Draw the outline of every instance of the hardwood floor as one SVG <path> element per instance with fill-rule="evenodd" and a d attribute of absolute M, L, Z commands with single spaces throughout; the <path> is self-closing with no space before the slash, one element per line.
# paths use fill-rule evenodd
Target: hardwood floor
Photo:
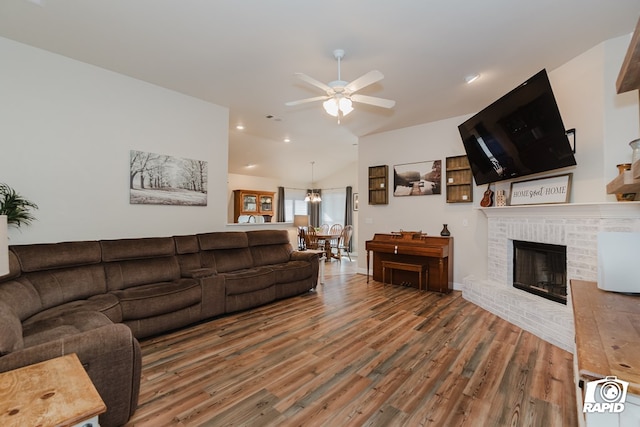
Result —
<path fill-rule="evenodd" d="M 458 291 L 444 295 L 373 282 L 366 283 L 365 276 L 355 274 L 355 263 L 327 262 L 325 283 L 315 292 L 218 319 L 142 342 L 143 368 L 139 406 L 128 426 L 427 426 L 577 426 L 571 354 L 532 335 L 463 299 Z"/>

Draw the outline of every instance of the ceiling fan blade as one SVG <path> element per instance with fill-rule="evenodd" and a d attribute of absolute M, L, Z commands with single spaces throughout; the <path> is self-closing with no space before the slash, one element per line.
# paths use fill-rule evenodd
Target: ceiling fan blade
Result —
<path fill-rule="evenodd" d="M 372 105 L 384 108 L 394 108 L 396 101 L 381 98 L 357 94 L 355 94 L 350 97 L 353 102 L 363 103 Z"/>
<path fill-rule="evenodd" d="M 287 106 L 294 106 L 310 102 L 325 100 L 329 98 L 328 94 L 323 96 L 320 96 L 293 101 L 287 102 L 284 104 Z"/>
<path fill-rule="evenodd" d="M 301 73 L 295 73 L 295 76 L 304 81 L 310 84 L 319 88 L 329 94 L 333 92 L 332 88 L 326 84 L 319 81 L 305 74 Z"/>
<path fill-rule="evenodd" d="M 376 70 L 373 70 L 347 84 L 346 88 L 348 92 L 353 93 L 363 88 L 379 81 L 383 79 L 384 75 L 380 71 Z"/>

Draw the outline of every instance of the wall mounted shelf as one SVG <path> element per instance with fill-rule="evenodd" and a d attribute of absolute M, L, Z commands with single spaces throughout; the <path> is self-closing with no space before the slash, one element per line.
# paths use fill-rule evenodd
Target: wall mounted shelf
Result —
<path fill-rule="evenodd" d="M 388 204 L 388 165 L 382 165 L 378 166 L 372 166 L 368 168 L 368 192 L 369 199 L 368 201 L 369 205 L 384 205 Z"/>
<path fill-rule="evenodd" d="M 473 202 L 473 178 L 471 169 L 466 155 L 460 155 L 462 156 L 446 157 L 446 199 L 447 203 L 464 203 Z"/>

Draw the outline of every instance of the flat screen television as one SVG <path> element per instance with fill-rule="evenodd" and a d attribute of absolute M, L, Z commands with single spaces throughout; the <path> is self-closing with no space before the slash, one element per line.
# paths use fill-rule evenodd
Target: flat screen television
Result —
<path fill-rule="evenodd" d="M 460 125 L 459 130 L 476 184 L 481 185 L 576 165 L 576 161 L 545 69 L 538 73 Z"/>

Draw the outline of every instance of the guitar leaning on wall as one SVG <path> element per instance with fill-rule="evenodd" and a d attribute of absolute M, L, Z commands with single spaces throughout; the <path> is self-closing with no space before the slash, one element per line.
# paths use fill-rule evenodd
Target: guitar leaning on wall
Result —
<path fill-rule="evenodd" d="M 488 207 L 493 206 L 493 192 L 490 188 L 491 184 L 489 184 L 480 203 L 481 208 L 482 207 Z"/>

